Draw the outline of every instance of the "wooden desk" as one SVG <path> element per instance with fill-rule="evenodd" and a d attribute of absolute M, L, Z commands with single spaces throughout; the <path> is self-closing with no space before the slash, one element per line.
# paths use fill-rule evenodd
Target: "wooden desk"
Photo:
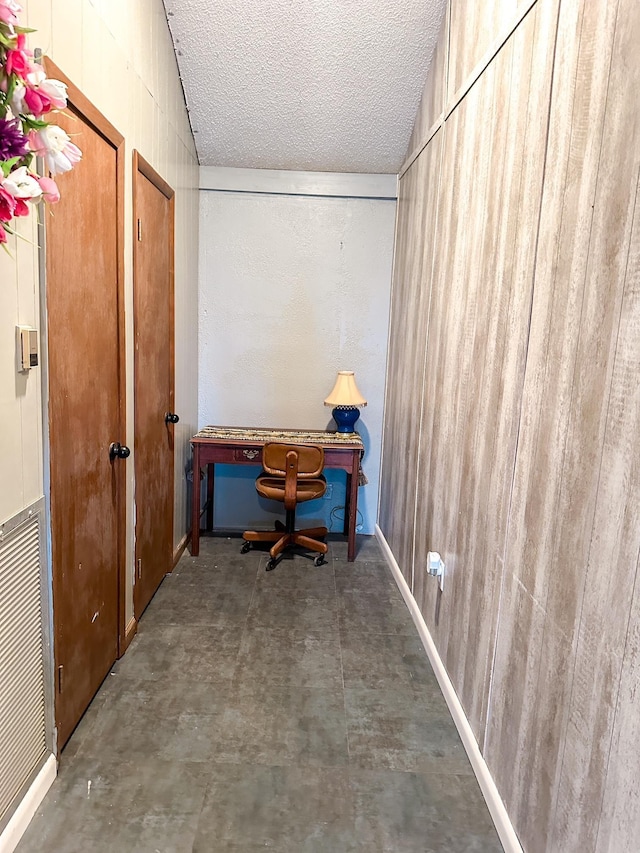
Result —
<path fill-rule="evenodd" d="M 206 530 L 213 530 L 214 469 L 216 463 L 260 466 L 262 462 L 262 449 L 265 443 L 273 441 L 296 444 L 317 444 L 323 447 L 325 455 L 325 468 L 345 470 L 347 477 L 344 525 L 344 533 L 348 538 L 348 561 L 354 561 L 357 514 L 357 500 L 361 457 L 365 451 L 361 437 L 356 433 L 331 433 L 319 430 L 309 431 L 209 426 L 200 430 L 191 440 L 193 451 L 193 482 L 191 555 L 199 555 L 200 517 L 206 509 Z M 201 507 L 200 472 L 207 465 L 207 500 L 203 510 Z"/>

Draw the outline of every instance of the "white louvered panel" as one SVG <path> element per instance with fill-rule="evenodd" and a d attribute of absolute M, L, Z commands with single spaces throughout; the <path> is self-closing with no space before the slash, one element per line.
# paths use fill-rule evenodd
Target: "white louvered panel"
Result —
<path fill-rule="evenodd" d="M 41 579 L 39 529 L 39 516 L 34 514 L 0 540 L 0 820 L 47 752 L 46 733 L 45 691 L 43 661 Z"/>

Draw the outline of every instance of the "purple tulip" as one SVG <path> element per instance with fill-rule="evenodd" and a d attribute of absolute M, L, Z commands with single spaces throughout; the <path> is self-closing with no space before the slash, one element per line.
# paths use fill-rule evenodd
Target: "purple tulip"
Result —
<path fill-rule="evenodd" d="M 24 157 L 28 152 L 28 138 L 23 134 L 21 124 L 18 118 L 9 120 L 0 118 L 0 161 L 5 160 L 9 160 L 15 157 Z"/>

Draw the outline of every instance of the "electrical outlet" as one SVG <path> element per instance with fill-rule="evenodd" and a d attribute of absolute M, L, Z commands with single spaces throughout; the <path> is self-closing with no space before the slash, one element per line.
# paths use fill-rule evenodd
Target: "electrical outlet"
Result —
<path fill-rule="evenodd" d="M 323 496 L 325 500 L 332 500 L 333 496 L 333 485 L 332 483 L 328 483 L 326 487 L 326 490 Z"/>
<path fill-rule="evenodd" d="M 428 574 L 438 578 L 439 586 L 442 592 L 444 589 L 444 583 L 445 565 L 439 553 L 429 551 L 427 557 L 427 570 Z"/>

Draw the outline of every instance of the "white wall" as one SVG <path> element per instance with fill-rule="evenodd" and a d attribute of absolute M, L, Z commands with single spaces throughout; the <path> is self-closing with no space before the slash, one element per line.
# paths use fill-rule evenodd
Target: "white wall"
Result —
<path fill-rule="evenodd" d="M 396 176 L 318 176 L 293 173 L 201 169 L 199 312 L 199 424 L 245 425 L 323 429 L 333 423 L 330 409 L 323 406 L 339 369 L 355 370 L 358 386 L 368 402 L 356 426 L 365 441 L 366 452 L 363 467 L 370 483 L 359 491 L 362 532 L 373 534 L 376 517 L 390 285 L 395 215 Z M 254 487 L 256 468 L 223 467 L 216 479 L 216 524 L 233 530 L 270 523 L 270 515 L 279 514 L 278 508 L 258 500 Z M 345 474 L 329 471 L 326 478 L 334 484 L 332 498 L 302 509 L 299 514 L 328 519 L 334 530 L 341 530 Z"/>
<path fill-rule="evenodd" d="M 39 328 L 39 291 L 37 279 L 37 256 L 33 250 L 37 237 L 36 218 L 17 220 L 17 230 L 23 239 L 10 243 L 12 256 L 0 249 L 0 525 L 39 499 L 43 493 L 43 464 L 40 369 L 33 369 L 28 374 L 18 373 L 16 367 L 16 342 L 15 327 L 19 324 Z"/>

